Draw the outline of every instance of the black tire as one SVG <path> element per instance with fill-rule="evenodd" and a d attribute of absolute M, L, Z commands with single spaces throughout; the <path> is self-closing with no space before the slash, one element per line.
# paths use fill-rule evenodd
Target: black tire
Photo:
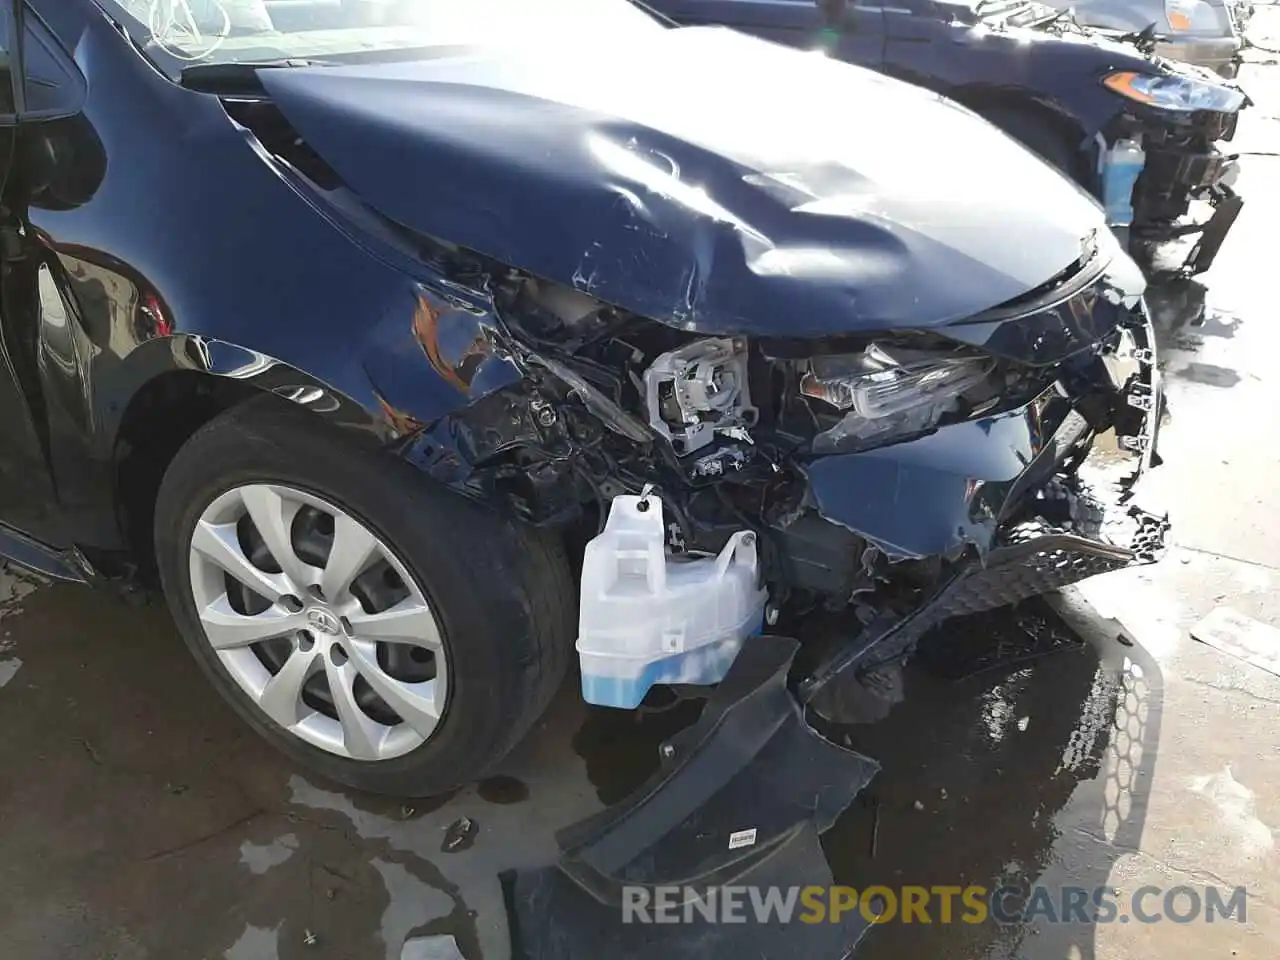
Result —
<path fill-rule="evenodd" d="M 974 108 L 980 115 L 1031 150 L 1078 184 L 1084 185 L 1082 163 L 1079 151 L 1053 120 L 1042 112 L 1026 107 L 1004 103 L 983 104 Z"/>
<path fill-rule="evenodd" d="M 164 476 L 155 510 L 155 553 L 166 598 L 186 643 L 217 690 L 251 726 L 296 762 L 330 779 L 369 792 L 414 797 L 442 794 L 486 775 L 511 750 L 544 711 L 565 674 L 575 625 L 576 593 L 560 541 L 534 529 L 507 522 L 433 483 L 399 458 L 355 444 L 326 423 L 273 397 L 235 407 L 204 426 L 181 448 Z M 261 481 L 287 484 L 334 503 L 374 531 L 417 579 L 439 621 L 449 662 L 450 691 L 440 725 L 425 743 L 401 757 L 373 762 L 345 759 L 306 743 L 269 719 L 233 680 L 207 642 L 197 614 L 190 579 L 189 548 L 192 532 L 203 510 L 220 494 L 242 484 Z"/>

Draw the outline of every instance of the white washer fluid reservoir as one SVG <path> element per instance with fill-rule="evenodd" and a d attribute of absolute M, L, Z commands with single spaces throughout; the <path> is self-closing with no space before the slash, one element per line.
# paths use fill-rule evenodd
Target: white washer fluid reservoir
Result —
<path fill-rule="evenodd" d="M 637 707 L 655 683 L 712 684 L 722 680 L 747 637 L 762 630 L 767 593 L 760 585 L 755 533 L 746 530 L 734 534 L 717 556 L 693 558 L 668 553 L 662 501 L 655 495 L 621 495 L 613 498 L 606 526 L 586 547 L 582 575 L 578 649 L 581 665 L 583 698 L 589 703 L 627 709 Z"/>

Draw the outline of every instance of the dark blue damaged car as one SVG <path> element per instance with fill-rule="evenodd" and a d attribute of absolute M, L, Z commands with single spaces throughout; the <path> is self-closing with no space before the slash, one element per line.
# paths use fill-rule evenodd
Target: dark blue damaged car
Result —
<path fill-rule="evenodd" d="M 995 127 L 941 96 L 855 67 L 716 28 L 675 29 L 625 0 L 0 0 L 5 71 L 0 98 L 2 204 L 0 554 L 53 577 L 136 591 L 158 586 L 202 670 L 241 717 L 300 764 L 363 789 L 412 795 L 442 791 L 490 771 L 542 712 L 573 659 L 581 556 L 619 495 L 660 497 L 672 560 L 710 556 L 746 530 L 758 544 L 768 623 L 779 630 L 818 611 L 842 613 L 843 633 L 808 649 L 794 691 L 831 715 L 875 708 L 922 632 L 948 617 L 1014 601 L 1155 555 L 1165 523 L 1136 506 L 1137 477 L 1154 462 L 1161 395 L 1140 275 L 1087 195 Z M 826 123 L 834 99 L 856 123 Z"/>
<path fill-rule="evenodd" d="M 1066 3 L 1048 5 L 1034 0 L 831 0 L 649 0 L 654 9 L 686 26 L 718 24 L 802 49 L 822 49 L 832 57 L 914 83 L 956 100 L 1005 130 L 1102 202 L 1107 221 L 1148 279 L 1148 303 L 1158 321 L 1174 326 L 1197 322 L 1205 311 L 1205 288 L 1195 278 L 1209 270 L 1244 205 L 1233 186 L 1238 173 L 1237 158 L 1225 152 L 1235 133 L 1239 112 L 1252 102 L 1233 81 L 1157 54 L 1163 47 L 1141 21 L 1132 33 L 1081 28 Z M 846 101 L 811 90 L 810 95 L 828 103 L 828 123 L 861 123 Z"/>

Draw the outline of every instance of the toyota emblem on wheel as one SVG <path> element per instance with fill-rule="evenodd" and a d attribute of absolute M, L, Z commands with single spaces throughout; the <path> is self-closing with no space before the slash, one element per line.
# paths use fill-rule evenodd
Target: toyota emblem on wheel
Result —
<path fill-rule="evenodd" d="M 306 617 L 309 624 L 317 630 L 327 635 L 338 635 L 342 633 L 341 625 L 336 616 L 326 610 L 318 608 L 313 608 L 307 612 Z"/>

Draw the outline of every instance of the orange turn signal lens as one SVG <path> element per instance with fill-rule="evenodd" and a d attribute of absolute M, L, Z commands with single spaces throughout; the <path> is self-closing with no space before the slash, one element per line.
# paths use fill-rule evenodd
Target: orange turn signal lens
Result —
<path fill-rule="evenodd" d="M 1103 82 L 1106 87 L 1124 96 L 1139 102 L 1148 103 L 1154 102 L 1154 97 L 1135 86 L 1139 78 L 1148 79 L 1145 75 L 1132 72 L 1117 72 L 1107 76 Z"/>

